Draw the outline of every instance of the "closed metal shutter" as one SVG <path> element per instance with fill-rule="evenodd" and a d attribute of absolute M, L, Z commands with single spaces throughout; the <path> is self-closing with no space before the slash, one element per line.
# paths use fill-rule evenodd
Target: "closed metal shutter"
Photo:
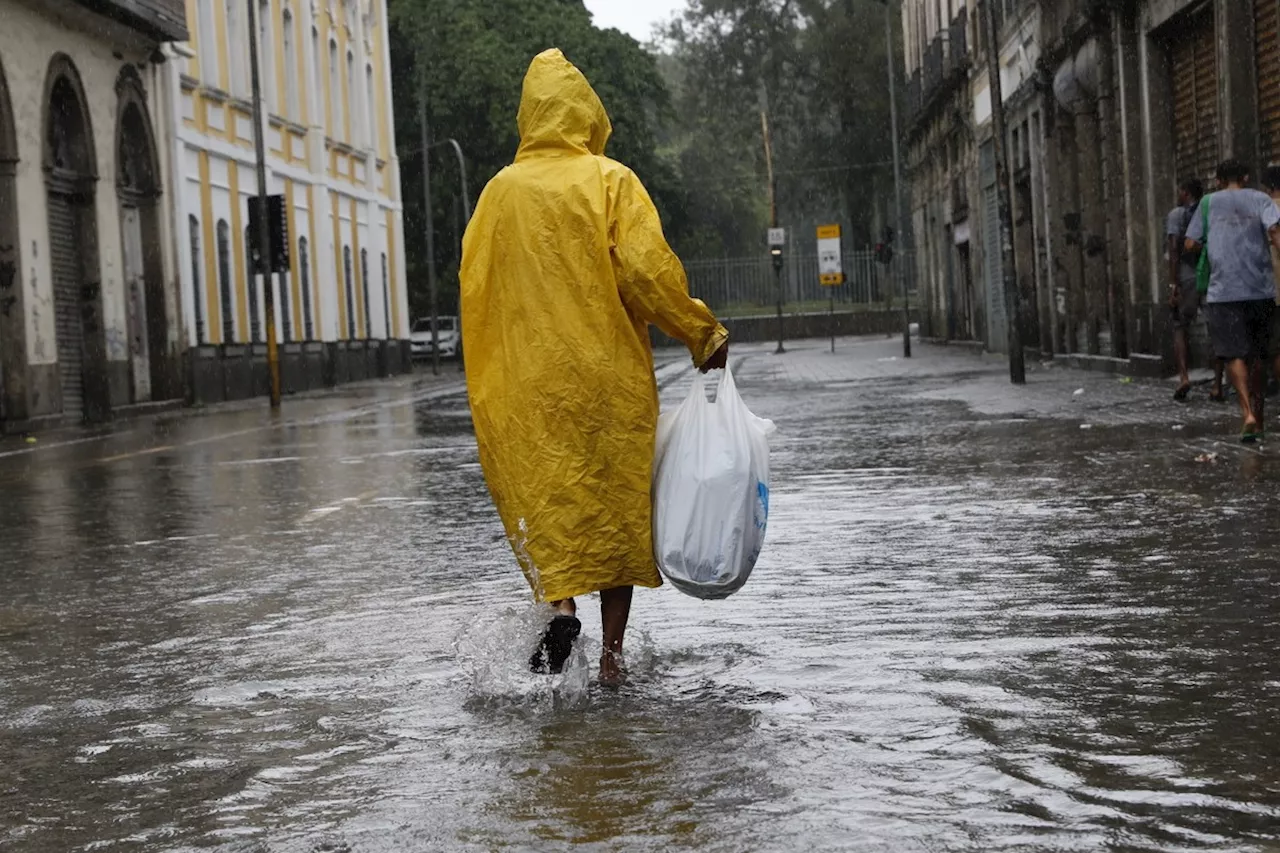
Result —
<path fill-rule="evenodd" d="M 1191 17 L 1170 43 L 1170 53 L 1174 95 L 1174 122 L 1175 164 L 1179 181 L 1188 177 L 1212 178 L 1219 160 L 1218 131 L 1219 114 L 1218 100 L 1217 50 L 1212 7 Z"/>
<path fill-rule="evenodd" d="M 49 236 L 55 307 L 56 343 L 61 383 L 64 415 L 79 419 L 83 417 L 83 342 L 80 253 L 75 212 L 71 200 L 63 195 L 49 192 L 48 200 Z"/>
<path fill-rule="evenodd" d="M 1255 10 L 1255 30 L 1260 122 L 1261 162 L 1264 166 L 1280 161 L 1280 0 L 1254 0 Z"/>

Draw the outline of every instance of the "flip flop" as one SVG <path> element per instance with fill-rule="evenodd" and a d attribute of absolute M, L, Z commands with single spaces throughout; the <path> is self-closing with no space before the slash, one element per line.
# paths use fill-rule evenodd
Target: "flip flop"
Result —
<path fill-rule="evenodd" d="M 571 652 L 573 643 L 581 633 L 581 622 L 576 617 L 562 614 L 554 617 L 548 625 L 537 649 L 530 659 L 530 670 L 535 673 L 544 674 L 560 674 Z"/>
<path fill-rule="evenodd" d="M 1174 401 L 1181 402 L 1185 402 L 1191 389 L 1191 385 L 1188 383 L 1180 386 L 1175 392 L 1173 396 Z"/>
<path fill-rule="evenodd" d="M 1242 430 L 1241 438 L 1241 442 L 1245 444 L 1251 444 L 1259 442 L 1263 439 L 1263 432 L 1261 426 L 1255 422 L 1251 422 L 1245 424 Z"/>
<path fill-rule="evenodd" d="M 1221 391 L 1216 393 L 1210 392 L 1208 399 L 1212 402 L 1221 404 L 1227 402 L 1227 397 L 1225 391 Z"/>

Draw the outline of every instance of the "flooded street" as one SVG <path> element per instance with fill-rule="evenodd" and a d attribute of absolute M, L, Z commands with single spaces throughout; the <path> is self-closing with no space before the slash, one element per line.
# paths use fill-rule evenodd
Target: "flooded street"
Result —
<path fill-rule="evenodd" d="M 1234 409 L 1168 403 L 1171 386 L 1033 365 L 1026 389 L 1010 389 L 1002 362 L 923 345 L 908 365 L 894 341 L 843 340 L 833 356 L 822 342 L 797 342 L 785 357 L 747 346 L 733 353 L 741 394 L 758 415 L 774 419 L 772 514 L 766 547 L 750 584 L 726 602 L 699 602 L 667 588 L 637 592 L 628 643 L 629 684 L 615 692 L 594 684 L 600 627 L 596 600 L 579 601 L 586 641 L 563 678 L 525 672 L 539 623 L 484 486 L 458 375 L 367 385 L 318 399 L 288 400 L 280 423 L 258 407 L 121 424 L 112 435 L 69 434 L 0 444 L 0 849 L 19 851 L 374 851 L 539 849 L 769 851 L 1151 851 L 1280 849 L 1280 583 L 1280 461 L 1274 441 L 1260 452 L 1233 443 Z M 677 353 L 658 368 L 665 404 L 679 401 L 688 375 Z"/>

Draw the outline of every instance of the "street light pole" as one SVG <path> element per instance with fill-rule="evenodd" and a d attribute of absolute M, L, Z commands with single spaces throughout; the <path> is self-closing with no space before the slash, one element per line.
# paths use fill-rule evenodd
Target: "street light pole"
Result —
<path fill-rule="evenodd" d="M 259 251 L 257 257 L 257 264 L 263 275 L 268 370 L 270 378 L 270 406 L 277 410 L 281 404 L 281 387 L 274 304 L 274 277 L 268 206 L 262 100 L 258 48 L 257 0 L 247 0 L 253 123 L 256 161 Z M 252 277 L 256 271 L 250 269 L 248 287 L 257 287 Z"/>
<path fill-rule="evenodd" d="M 419 73 L 419 90 L 418 108 L 420 125 L 424 192 L 424 221 L 432 348 L 432 366 L 434 375 L 440 375 L 438 328 L 438 307 L 437 288 L 434 264 L 434 237 L 430 177 L 430 137 L 427 113 L 427 78 L 424 52 L 420 50 L 418 55 Z"/>
<path fill-rule="evenodd" d="M 898 126 L 892 24 L 892 5 L 890 0 L 883 0 L 885 7 L 885 31 L 891 123 L 892 149 L 894 169 L 894 185 L 895 217 L 897 233 L 904 242 L 906 232 L 903 218 L 902 199 L 902 172 Z M 893 263 L 893 269 L 901 283 L 903 306 L 903 345 L 904 357 L 908 358 L 912 357 L 910 333 L 910 313 L 907 280 L 902 271 L 901 251 Z"/>
<path fill-rule="evenodd" d="M 1020 312 L 1012 237 L 1012 214 L 1006 144 L 1006 130 L 1000 71 L 998 33 L 994 8 L 995 4 L 989 0 L 985 5 L 986 55 L 992 114 L 993 148 L 996 174 L 1001 252 L 1002 280 L 1006 315 L 1010 376 L 1012 384 L 1025 384 L 1025 357 L 1021 337 Z"/>
<path fill-rule="evenodd" d="M 454 138 L 450 138 L 445 141 L 450 144 L 455 154 L 458 164 L 463 212 L 463 232 L 469 224 L 471 217 L 471 203 L 469 197 L 465 159 L 460 145 Z M 457 329 L 458 339 L 457 350 L 458 372 L 465 372 L 465 364 L 461 333 L 461 258 L 459 264 L 459 284 Z"/>

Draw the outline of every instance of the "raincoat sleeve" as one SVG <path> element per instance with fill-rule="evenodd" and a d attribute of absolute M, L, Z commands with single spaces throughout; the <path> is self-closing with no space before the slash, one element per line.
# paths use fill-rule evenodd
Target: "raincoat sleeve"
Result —
<path fill-rule="evenodd" d="M 620 180 L 610 228 L 612 259 L 617 283 L 623 303 L 632 316 L 657 326 L 667 335 L 686 344 L 697 366 L 704 364 L 728 339 L 728 332 L 701 301 L 690 297 L 685 273 L 682 264 L 666 242 L 657 210 L 639 179 L 627 170 Z"/>

